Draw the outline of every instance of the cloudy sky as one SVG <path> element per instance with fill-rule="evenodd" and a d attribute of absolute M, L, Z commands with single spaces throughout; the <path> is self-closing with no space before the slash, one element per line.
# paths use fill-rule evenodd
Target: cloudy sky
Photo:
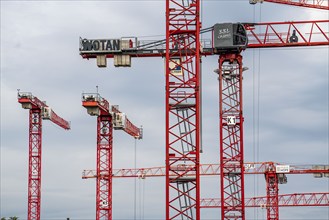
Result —
<path fill-rule="evenodd" d="M 28 129 L 28 111 L 21 108 L 17 100 L 17 90 L 31 92 L 52 107 L 56 113 L 71 122 L 72 130 L 66 131 L 48 121 L 43 121 L 42 195 L 41 219 L 95 219 L 95 180 L 81 180 L 82 169 L 95 169 L 96 147 L 96 118 L 89 116 L 81 105 L 81 92 L 95 92 L 98 85 L 100 94 L 127 114 L 131 121 L 144 127 L 144 139 L 135 143 L 134 139 L 122 132 L 114 131 L 114 168 L 133 168 L 135 155 L 137 167 L 164 166 L 165 150 L 165 119 L 164 60 L 160 58 L 148 58 L 132 59 L 132 68 L 114 68 L 112 60 L 108 60 L 108 68 L 98 69 L 95 60 L 84 60 L 79 55 L 79 37 L 94 38 L 118 38 L 126 36 L 136 36 L 142 40 L 163 39 L 165 34 L 165 0 L 143 1 L 7 1 L 1 0 L 1 192 L 0 217 L 16 216 L 26 220 L 27 211 Z M 273 161 L 288 164 L 329 164 L 328 128 L 329 47 L 306 47 L 283 49 L 249 49 L 243 52 L 245 66 L 250 67 L 244 76 L 245 154 L 245 161 Z M 254 22 L 329 19 L 328 11 L 298 8 L 267 3 L 251 6 L 248 0 L 224 1 L 207 0 L 202 2 L 202 15 L 203 27 L 209 27 L 219 22 Z M 113 219 L 163 219 L 165 215 L 165 178 L 151 179 L 143 180 L 115 179 L 113 189 Z M 203 146 L 202 163 L 218 163 L 219 154 L 218 103 L 218 82 L 213 70 L 217 68 L 217 55 L 203 58 L 202 80 L 203 84 Z M 315 192 L 329 192 L 329 178 L 316 179 L 311 175 L 288 176 L 288 184 L 280 186 L 280 193 Z M 280 208 L 280 219 L 328 219 L 329 207 Z M 265 195 L 264 177 L 248 175 L 246 179 L 246 197 Z M 201 198 L 219 197 L 219 177 L 202 178 Z M 247 219 L 266 219 L 266 211 L 261 209 L 251 209 L 247 211 Z M 208 209 L 200 211 L 203 219 L 218 219 L 220 209 Z"/>

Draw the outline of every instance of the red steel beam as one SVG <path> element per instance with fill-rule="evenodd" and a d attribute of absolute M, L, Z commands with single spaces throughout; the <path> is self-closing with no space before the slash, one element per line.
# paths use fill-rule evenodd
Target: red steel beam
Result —
<path fill-rule="evenodd" d="M 294 47 L 317 46 L 329 46 L 329 32 L 328 28 L 329 20 L 315 20 L 313 21 L 298 21 L 276 22 L 252 23 L 243 23 L 247 32 L 248 40 L 247 48 L 260 48 L 283 47 Z M 167 53 L 171 53 L 169 54 L 177 53 L 177 49 L 175 49 L 173 41 L 166 52 L 165 41 L 164 39 L 153 48 L 142 49 L 136 48 L 133 50 L 123 50 L 122 55 L 128 55 L 132 57 L 165 57 Z M 203 49 L 200 53 L 200 55 L 205 56 L 215 55 L 212 46 L 211 48 L 212 42 L 210 39 L 202 41 L 206 43 L 199 42 Z M 96 58 L 100 53 L 96 53 L 91 51 L 80 51 L 80 55 L 85 59 Z M 102 50 L 101 54 L 106 56 L 108 58 L 114 58 L 114 53 L 110 51 L 108 52 Z M 151 42 L 138 41 L 137 44 L 143 46 L 143 44 L 148 44 Z M 191 50 L 184 51 L 185 54 L 196 51 L 192 48 Z M 293 34 L 294 30 L 296 34 Z"/>
<path fill-rule="evenodd" d="M 166 96 L 166 167 L 166 219 L 200 219 L 200 177 L 199 171 L 200 149 L 200 42 L 200 0 L 189 0 L 185 1 L 177 0 L 166 0 L 166 46 L 165 50 Z M 180 170 L 174 169 L 180 164 L 184 164 L 189 167 L 185 170 Z M 189 174 L 189 179 L 184 176 Z M 173 47 L 175 52 L 171 52 Z"/>
<path fill-rule="evenodd" d="M 248 48 L 254 48 L 277 47 L 289 47 L 312 46 L 320 46 L 329 45 L 329 39 L 328 26 L 329 20 L 317 20 L 313 21 L 298 21 L 276 22 L 271 22 L 251 24 L 244 24 L 247 31 L 248 39 Z"/>
<path fill-rule="evenodd" d="M 164 166 L 160 167 L 143 168 L 129 169 L 130 168 L 124 169 L 113 169 L 113 178 L 135 178 L 160 177 L 164 177 L 166 171 Z M 327 168 L 312 168 L 317 165 L 290 165 L 290 170 L 284 174 L 328 174 L 329 172 L 329 165 Z M 261 162 L 257 163 L 244 163 L 244 174 L 263 174 L 267 171 L 269 166 L 283 165 L 275 162 Z M 220 164 L 201 164 L 200 167 L 200 175 L 207 176 L 220 175 Z M 97 175 L 95 170 L 84 170 L 82 174 L 83 179 L 95 178 Z M 190 169 L 187 165 L 182 164 L 172 168 L 178 170 L 183 170 Z M 100 175 L 109 176 L 105 173 Z M 187 176 L 195 174 L 192 173 L 190 174 L 186 174 Z M 320 165 L 322 167 L 325 165 Z"/>
<path fill-rule="evenodd" d="M 329 192 L 318 192 L 316 193 L 302 193 L 286 194 L 278 195 L 278 200 L 277 207 L 285 207 L 308 206 L 329 206 Z M 261 208 L 268 208 L 267 196 L 262 196 L 258 197 L 247 198 L 245 201 L 245 207 L 252 208 L 258 207 Z M 201 200 L 201 208 L 220 208 L 220 198 L 205 198 Z"/>
<path fill-rule="evenodd" d="M 328 1 L 329 0 L 260 0 L 263 1 L 273 3 L 290 5 L 302 7 L 313 8 L 318 9 L 329 10 Z"/>

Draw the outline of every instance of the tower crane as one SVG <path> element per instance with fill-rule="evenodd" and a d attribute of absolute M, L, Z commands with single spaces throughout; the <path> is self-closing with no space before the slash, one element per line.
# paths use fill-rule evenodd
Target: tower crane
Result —
<path fill-rule="evenodd" d="M 18 91 L 18 101 L 24 109 L 29 109 L 29 157 L 28 180 L 28 213 L 27 220 L 40 220 L 41 194 L 41 169 L 42 143 L 42 120 L 49 120 L 66 130 L 70 130 L 70 123 L 65 120 L 57 115 L 45 102 L 41 101 L 36 97 L 29 92 L 22 92 Z"/>
<path fill-rule="evenodd" d="M 312 174 L 316 178 L 329 177 L 329 165 L 290 165 L 273 162 L 260 162 L 258 163 L 245 163 L 243 166 L 244 174 L 261 174 L 265 176 L 266 184 L 266 191 L 267 195 L 262 197 L 257 197 L 244 200 L 246 207 L 258 207 L 267 208 L 267 220 L 278 219 L 279 215 L 279 207 L 282 206 L 329 206 L 329 202 L 328 199 L 329 193 L 324 193 L 279 195 L 279 184 L 287 184 L 287 174 Z M 149 168 L 125 169 L 113 169 L 112 178 L 133 178 L 164 177 L 166 175 L 166 171 L 165 167 L 153 167 Z M 221 175 L 221 164 L 202 164 L 199 168 L 201 176 L 206 176 Z M 221 199 L 209 198 L 211 199 L 200 199 L 201 203 L 200 208 L 221 208 Z M 82 177 L 83 179 L 96 178 L 98 174 L 93 170 L 84 170 Z M 181 164 L 174 169 L 183 172 L 190 169 L 186 164 Z M 229 175 L 234 175 L 235 170 L 231 166 Z M 187 178 L 191 175 L 193 178 L 194 174 L 187 173 L 183 178 Z M 175 175 L 169 172 L 169 176 L 174 176 Z"/>
<path fill-rule="evenodd" d="M 287 182 L 286 174 L 313 174 L 314 178 L 320 178 L 325 177 L 329 178 L 329 165 L 315 164 L 317 165 L 288 165 L 270 161 L 268 162 L 248 162 L 244 163 L 244 168 L 245 174 L 250 175 L 264 175 L 270 170 L 274 169 L 274 171 L 279 177 L 277 178 L 283 179 L 282 184 Z M 166 174 L 165 170 L 166 170 L 165 166 L 157 166 L 159 167 L 139 168 L 135 168 L 113 169 L 112 176 L 114 178 L 137 178 L 160 177 L 164 177 Z M 220 169 L 220 164 L 199 164 L 200 175 L 205 176 L 217 176 L 221 174 Z M 96 178 L 97 174 L 95 170 L 84 170 L 82 174 L 82 179 Z M 180 164 L 173 169 L 178 170 L 184 171 L 190 169 L 189 165 Z M 185 173 L 185 176 L 194 175 L 194 174 Z M 169 175 L 175 175 L 170 173 Z"/>
<path fill-rule="evenodd" d="M 277 206 L 280 207 L 285 207 L 308 206 L 329 206 L 329 194 L 328 192 L 324 192 L 322 193 L 301 193 L 287 194 L 283 194 L 278 196 L 278 202 Z M 261 196 L 257 197 L 253 197 L 245 200 L 245 207 L 252 208 L 258 207 L 261 208 L 269 208 L 268 203 L 267 196 Z M 201 208 L 220 208 L 220 204 L 221 199 L 217 198 L 212 198 L 210 199 L 201 199 L 200 204 L 201 202 Z"/>
<path fill-rule="evenodd" d="M 109 102 L 98 93 L 82 93 L 82 106 L 86 108 L 89 115 L 93 116 L 97 116 L 97 159 L 96 172 L 97 176 L 96 181 L 96 220 L 105 219 L 109 220 L 112 219 L 112 168 L 113 160 L 112 151 L 113 147 L 112 143 L 113 137 L 113 129 L 118 130 L 122 130 L 136 139 L 142 139 L 142 128 L 137 127 L 127 118 L 126 114 L 119 111 L 118 106 L 112 105 L 110 106 Z"/>
<path fill-rule="evenodd" d="M 221 219 L 245 219 L 244 203 L 243 132 L 242 72 L 246 70 L 242 65 L 242 59 L 241 52 L 247 48 L 282 47 L 310 46 L 329 45 L 329 40 L 327 26 L 329 20 L 315 21 L 279 22 L 261 23 L 234 23 L 217 24 L 210 28 L 201 30 L 200 12 L 200 0 L 190 0 L 186 1 L 174 0 L 166 0 L 166 39 L 152 42 L 145 42 L 139 41 L 135 38 L 107 39 L 80 39 L 80 54 L 84 59 L 96 58 L 98 67 L 107 67 L 107 58 L 114 58 L 114 66 L 119 67 L 131 67 L 131 57 L 165 57 L 166 91 L 166 219 L 200 219 L 200 172 L 199 168 L 200 160 L 200 98 L 201 92 L 200 75 L 200 62 L 202 56 L 211 55 L 219 55 L 219 64 L 218 69 L 220 88 L 220 133 L 221 193 L 222 197 L 221 212 Z M 212 31 L 212 40 L 202 41 L 199 34 Z M 256 26 L 266 26 L 265 33 L 256 33 Z M 183 163 L 189 170 L 176 170 L 175 168 Z"/>

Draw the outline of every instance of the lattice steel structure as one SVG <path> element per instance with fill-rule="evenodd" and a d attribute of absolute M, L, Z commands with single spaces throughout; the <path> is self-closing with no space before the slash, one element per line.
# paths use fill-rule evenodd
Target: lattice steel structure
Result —
<path fill-rule="evenodd" d="M 267 219 L 270 220 L 277 220 L 279 219 L 279 215 L 278 196 L 279 196 L 278 177 L 274 170 L 273 171 L 269 171 L 265 173 L 266 184 L 267 202 Z"/>
<path fill-rule="evenodd" d="M 42 126 L 41 109 L 31 109 L 29 112 L 29 157 L 28 180 L 28 220 L 36 220 L 40 219 L 41 197 L 41 167 L 42 145 Z"/>
<path fill-rule="evenodd" d="M 309 8 L 314 8 L 318 9 L 329 10 L 329 5 L 328 0 L 250 0 L 248 1 L 252 4 L 257 4 L 255 3 L 259 2 L 263 3 L 264 1 L 267 2 L 273 3 L 284 4 L 288 5 L 304 7 Z"/>
<path fill-rule="evenodd" d="M 165 68 L 166 76 L 166 219 L 200 219 L 200 182 L 199 178 L 200 130 L 200 20 L 199 16 L 200 8 L 200 0 L 168 0 L 166 3 L 166 55 Z M 190 169 L 184 170 L 176 169 L 178 165 L 188 165 Z M 186 177 L 185 175 L 193 173 L 193 176 Z M 175 48 L 175 52 L 171 52 L 171 48 Z M 168 174 L 173 172 L 173 176 Z"/>
<path fill-rule="evenodd" d="M 43 102 L 29 92 L 18 92 L 18 101 L 24 109 L 29 109 L 29 156 L 28 179 L 28 209 L 27 220 L 40 220 L 41 202 L 41 191 L 42 151 L 42 120 L 44 119 L 49 120 L 61 127 L 67 130 L 70 129 L 70 124 L 62 118 L 60 117 L 53 111 Z"/>
<path fill-rule="evenodd" d="M 107 177 L 101 174 L 107 173 L 110 177 L 112 174 L 112 166 L 113 162 L 112 157 L 113 143 L 112 139 L 113 139 L 112 133 L 113 131 L 112 126 L 111 119 L 110 115 L 100 115 L 97 119 L 97 166 L 97 175 L 98 177 L 96 181 L 96 219 L 112 219 L 112 178 Z"/>
<path fill-rule="evenodd" d="M 113 128 L 119 130 L 123 130 L 128 134 L 137 139 L 142 139 L 142 130 L 138 128 L 129 121 L 124 114 L 120 112 L 117 106 L 110 106 L 108 101 L 97 93 L 84 93 L 82 96 L 82 105 L 87 109 L 88 115 L 97 116 L 97 143 L 96 176 L 96 220 L 112 220 L 112 192 L 113 152 Z"/>
<path fill-rule="evenodd" d="M 115 63 L 115 66 L 131 66 L 131 57 L 165 57 L 166 91 L 166 219 L 200 219 L 200 206 L 199 202 L 200 192 L 200 172 L 199 167 L 200 137 L 200 56 L 214 55 L 218 53 L 214 47 L 213 39 L 200 41 L 200 34 L 210 31 L 214 31 L 214 26 L 200 31 L 200 0 L 166 0 L 166 39 L 153 41 L 139 41 L 134 36 L 134 42 L 127 47 L 128 43 L 126 38 L 117 39 L 123 46 L 112 50 L 92 48 L 92 43 L 99 44 L 105 40 L 101 39 L 80 39 L 80 55 L 85 59 L 96 58 L 98 67 L 106 67 L 106 58 L 112 58 L 116 61 L 124 58 L 128 63 Z M 220 157 L 221 175 L 222 213 L 222 219 L 244 219 L 244 185 L 243 150 L 242 80 L 242 57 L 239 52 L 226 51 L 219 60 L 220 96 L 220 143 L 221 153 Z M 329 45 L 329 38 L 327 28 L 328 20 L 311 21 L 276 22 L 260 23 L 238 23 L 244 26 L 248 40 L 247 48 L 256 48 L 289 47 Z M 315 5 L 322 5 L 322 0 L 312 4 L 303 4 L 307 1 L 300 1 L 304 6 L 311 7 Z M 277 1 L 277 3 L 294 2 L 299 0 L 283 1 Z M 156 169 L 157 175 L 162 175 L 161 169 Z M 234 69 L 230 74 L 229 69 Z"/>
<path fill-rule="evenodd" d="M 280 207 L 287 207 L 310 206 L 329 206 L 329 192 L 319 192 L 315 193 L 300 193 L 286 194 L 278 195 L 278 204 L 276 204 Z M 245 205 L 246 208 L 268 208 L 268 196 L 260 196 L 258 197 L 246 198 Z M 210 199 L 206 198 L 201 200 L 201 208 L 220 208 L 221 202 L 220 198 L 212 198 Z"/>
<path fill-rule="evenodd" d="M 219 91 L 220 119 L 219 123 L 220 127 L 220 180 L 221 204 L 221 219 L 238 219 L 245 220 L 244 193 L 244 168 L 243 161 L 244 157 L 243 150 L 243 122 L 242 87 L 242 56 L 239 54 L 221 54 L 219 60 L 219 81 L 220 87 Z"/>

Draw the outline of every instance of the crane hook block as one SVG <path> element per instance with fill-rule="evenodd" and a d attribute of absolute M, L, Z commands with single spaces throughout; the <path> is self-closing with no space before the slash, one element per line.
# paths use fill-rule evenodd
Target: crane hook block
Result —
<path fill-rule="evenodd" d="M 213 46 L 215 51 L 214 52 L 218 54 L 237 51 L 239 52 L 247 47 L 248 40 L 247 35 L 247 33 L 243 25 L 239 23 L 218 23 L 214 25 L 214 29 L 213 34 L 214 44 Z"/>

